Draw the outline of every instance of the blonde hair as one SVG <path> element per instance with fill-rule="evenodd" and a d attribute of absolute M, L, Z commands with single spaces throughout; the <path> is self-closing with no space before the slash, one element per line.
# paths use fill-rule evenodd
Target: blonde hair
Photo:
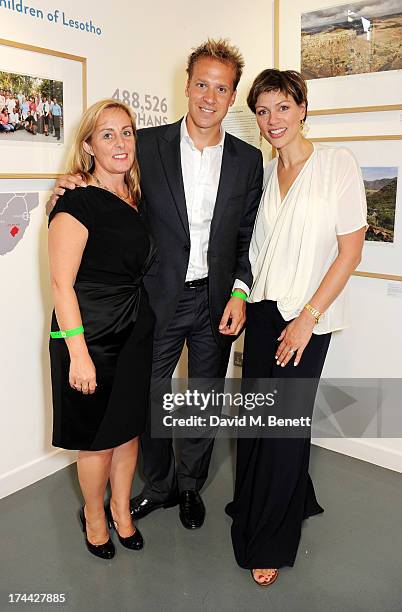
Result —
<path fill-rule="evenodd" d="M 81 174 L 86 180 L 90 180 L 94 167 L 94 160 L 92 156 L 84 150 L 83 143 L 88 142 L 89 144 L 99 118 L 102 112 L 109 109 L 119 109 L 124 111 L 130 119 L 135 141 L 136 143 L 136 127 L 134 114 L 128 106 L 118 100 L 110 99 L 104 99 L 95 103 L 84 112 L 77 130 L 70 152 L 67 168 L 67 172 L 71 174 Z M 131 167 L 125 174 L 125 180 L 131 196 L 137 204 L 141 198 L 140 181 L 140 172 L 136 152 L 134 156 L 134 161 Z"/>
<path fill-rule="evenodd" d="M 244 66 L 244 60 L 239 50 L 236 46 L 230 44 L 228 40 L 222 38 L 217 40 L 213 39 L 209 39 L 193 50 L 191 54 L 189 55 L 187 63 L 187 69 L 188 79 L 191 79 L 194 65 L 199 59 L 206 58 L 215 59 L 226 64 L 232 65 L 235 70 L 235 76 L 233 86 L 235 91 L 241 77 Z"/>

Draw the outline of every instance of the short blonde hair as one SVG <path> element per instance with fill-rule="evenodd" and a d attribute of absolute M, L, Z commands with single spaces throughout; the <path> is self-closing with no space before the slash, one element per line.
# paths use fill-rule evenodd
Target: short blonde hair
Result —
<path fill-rule="evenodd" d="M 81 174 L 87 181 L 91 178 L 94 168 L 94 161 L 92 156 L 84 150 L 83 143 L 88 141 L 89 145 L 97 123 L 102 112 L 109 109 L 119 109 L 124 111 L 130 119 L 135 141 L 136 143 L 136 131 L 135 116 L 129 107 L 120 101 L 112 99 L 104 99 L 95 103 L 85 111 L 80 121 L 69 156 L 67 172 L 71 174 Z M 140 183 L 140 172 L 136 152 L 135 152 L 133 164 L 129 170 L 125 173 L 125 180 L 131 196 L 137 204 L 140 200 L 141 196 Z"/>
<path fill-rule="evenodd" d="M 240 80 L 244 66 L 244 60 L 238 48 L 238 47 L 231 45 L 227 39 L 209 39 L 200 45 L 192 51 L 188 58 L 186 71 L 188 75 L 188 79 L 191 79 L 194 65 L 199 59 L 206 58 L 215 59 L 226 64 L 232 65 L 235 70 L 235 76 L 233 84 L 233 88 L 235 91 Z"/>

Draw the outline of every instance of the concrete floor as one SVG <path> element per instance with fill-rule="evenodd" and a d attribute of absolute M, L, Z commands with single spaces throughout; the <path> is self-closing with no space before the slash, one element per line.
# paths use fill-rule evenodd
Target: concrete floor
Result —
<path fill-rule="evenodd" d="M 217 611 L 344 612 L 402 612 L 402 478 L 399 474 L 316 447 L 312 448 L 311 471 L 319 501 L 325 508 L 325 514 L 309 519 L 304 525 L 296 566 L 292 569 L 282 569 L 278 580 L 271 588 L 263 589 L 254 584 L 248 572 L 237 567 L 232 554 L 229 530 L 230 522 L 224 513 L 224 505 L 231 497 L 233 477 L 233 442 L 222 439 L 217 441 L 210 477 L 203 494 L 207 509 L 207 518 L 203 529 L 192 532 L 185 530 L 179 522 L 177 508 L 157 511 L 139 523 L 147 545 L 142 552 L 132 552 L 122 548 L 116 540 L 117 554 L 110 562 L 97 559 L 87 552 L 77 519 L 80 497 L 74 465 L 0 501 L 0 610 L 51 609 L 45 605 L 9 605 L 7 596 L 9 592 L 66 593 L 67 604 L 52 607 L 75 612 L 156 610 L 165 611 Z M 136 482 L 135 491 L 139 491 L 141 484 Z"/>

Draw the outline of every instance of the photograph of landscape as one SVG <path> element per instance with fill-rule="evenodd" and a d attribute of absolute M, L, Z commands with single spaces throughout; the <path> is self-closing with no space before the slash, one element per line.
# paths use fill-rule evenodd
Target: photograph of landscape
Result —
<path fill-rule="evenodd" d="M 301 14 L 301 73 L 306 80 L 402 69 L 402 0 L 367 0 L 362 2 L 355 2 Z"/>
<path fill-rule="evenodd" d="M 369 226 L 366 235 L 366 240 L 370 241 L 394 243 L 394 232 L 396 205 L 398 171 L 398 167 L 361 167 L 367 198 L 367 222 Z"/>

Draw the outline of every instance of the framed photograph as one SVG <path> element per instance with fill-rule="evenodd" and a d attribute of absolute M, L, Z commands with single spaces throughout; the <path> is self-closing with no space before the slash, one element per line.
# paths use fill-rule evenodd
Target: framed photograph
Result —
<path fill-rule="evenodd" d="M 53 178 L 64 171 L 67 155 L 75 128 L 87 104 L 86 59 L 51 50 L 0 39 L 0 155 L 2 160 L 0 178 Z"/>
<path fill-rule="evenodd" d="M 402 140 L 341 141 L 328 138 L 324 140 L 315 139 L 311 140 L 330 146 L 340 146 L 349 148 L 358 160 L 361 168 L 366 191 L 367 203 L 367 216 L 368 226 L 362 260 L 355 274 L 361 276 L 366 276 L 391 280 L 402 281 Z"/>
<path fill-rule="evenodd" d="M 299 70 L 308 81 L 310 110 L 324 114 L 364 112 L 364 107 L 370 107 L 370 111 L 401 110 L 402 74 L 402 3 L 398 0 L 367 0 L 345 3 L 328 0 L 276 0 L 277 64 L 281 69 Z"/>

